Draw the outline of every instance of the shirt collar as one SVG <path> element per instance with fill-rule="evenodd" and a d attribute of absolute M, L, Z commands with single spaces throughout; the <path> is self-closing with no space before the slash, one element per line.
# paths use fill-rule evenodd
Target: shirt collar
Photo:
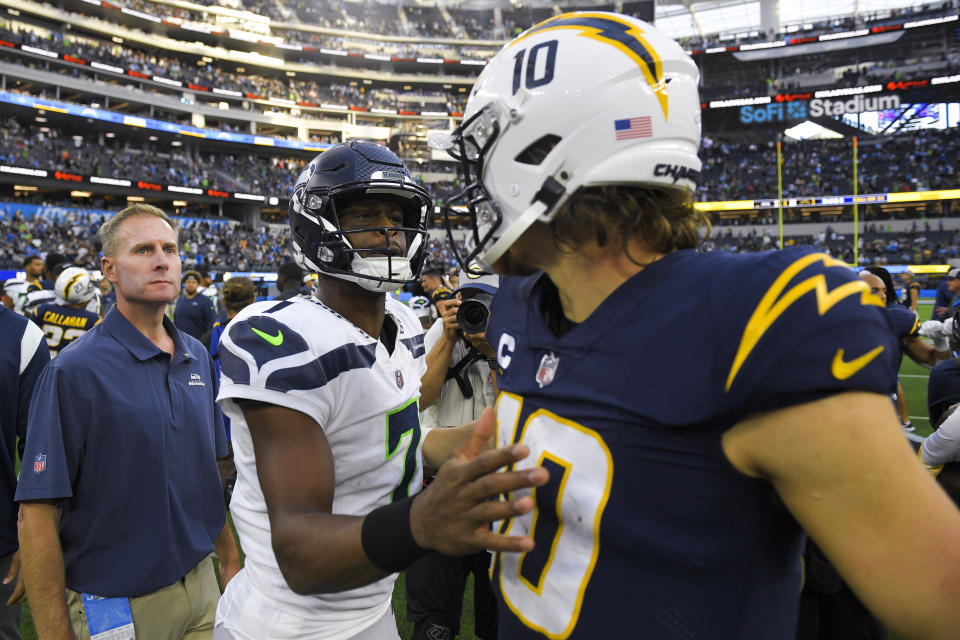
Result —
<path fill-rule="evenodd" d="M 142 362 L 156 357 L 161 354 L 165 356 L 169 355 L 154 344 L 121 313 L 115 306 L 104 318 L 100 324 L 123 346 L 136 358 Z M 174 362 L 178 362 L 196 359 L 188 350 L 179 331 L 168 317 L 164 314 L 163 321 L 163 326 L 174 342 L 175 352 Z"/>

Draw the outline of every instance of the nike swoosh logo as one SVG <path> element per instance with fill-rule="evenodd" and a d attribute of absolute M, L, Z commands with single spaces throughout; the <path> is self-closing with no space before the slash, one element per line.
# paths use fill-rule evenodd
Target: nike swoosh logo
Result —
<path fill-rule="evenodd" d="M 844 349 L 838 349 L 833 360 L 831 368 L 832 373 L 837 380 L 845 380 L 856 374 L 866 366 L 881 353 L 884 351 L 884 347 L 881 345 L 859 357 L 849 361 L 844 361 Z"/>
<path fill-rule="evenodd" d="M 255 328 L 251 327 L 252 331 L 257 335 L 273 346 L 280 346 L 283 342 L 283 336 L 282 331 L 278 329 L 278 333 L 274 336 L 266 333 Z"/>

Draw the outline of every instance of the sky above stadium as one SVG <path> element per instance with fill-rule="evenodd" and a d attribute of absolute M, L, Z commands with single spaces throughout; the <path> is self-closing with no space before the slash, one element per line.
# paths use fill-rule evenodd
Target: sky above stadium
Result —
<path fill-rule="evenodd" d="M 697 22 L 702 27 L 704 34 L 728 33 L 732 34 L 747 33 L 760 29 L 760 2 L 738 0 L 712 1 L 691 2 L 692 12 L 679 2 L 672 4 L 658 4 L 656 11 L 656 25 L 675 38 L 691 37 L 700 35 Z M 820 21 L 833 17 L 851 16 L 854 12 L 865 15 L 918 5 L 917 3 L 900 0 L 780 0 L 780 25 L 795 25 Z"/>

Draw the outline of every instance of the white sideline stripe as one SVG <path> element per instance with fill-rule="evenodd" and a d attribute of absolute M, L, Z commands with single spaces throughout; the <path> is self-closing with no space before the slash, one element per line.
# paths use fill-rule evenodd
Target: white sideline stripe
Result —
<path fill-rule="evenodd" d="M 916 420 L 921 420 L 928 421 L 929 419 L 928 417 L 924 416 L 908 416 L 908 417 L 911 421 Z"/>
<path fill-rule="evenodd" d="M 898 377 L 903 378 L 926 378 L 930 377 L 928 375 L 920 374 L 899 374 Z"/>

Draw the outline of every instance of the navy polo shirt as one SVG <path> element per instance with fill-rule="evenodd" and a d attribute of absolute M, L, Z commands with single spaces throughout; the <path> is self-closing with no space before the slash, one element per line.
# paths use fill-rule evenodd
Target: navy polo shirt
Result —
<path fill-rule="evenodd" d="M 181 295 L 177 300 L 174 312 L 174 323 L 180 330 L 193 337 L 198 339 L 213 326 L 216 315 L 212 302 L 208 296 L 198 293 L 192 298 L 187 298 L 186 294 Z"/>
<path fill-rule="evenodd" d="M 25 317 L 15 313 L 0 304 L 0 427 L 0 531 L 0 558 L 13 553 L 18 547 L 17 524 L 17 507 L 14 501 L 16 482 L 15 458 L 17 450 L 17 438 L 23 439 L 26 434 L 28 411 L 32 394 L 43 367 L 50 359 L 49 351 L 42 331 Z M 26 470 L 32 466 L 32 462 L 23 465 Z"/>
<path fill-rule="evenodd" d="M 175 342 L 174 357 L 156 347 L 115 308 L 96 326 L 74 342 L 43 370 L 30 406 L 25 461 L 43 460 L 42 464 L 23 467 L 15 500 L 53 499 L 62 507 L 60 526 L 67 588 L 106 597 L 144 595 L 180 580 L 214 548 L 213 543 L 226 521 L 216 457 L 227 455 L 222 415 L 216 403 L 217 385 L 212 362 L 204 347 L 164 318 L 164 326 Z"/>

